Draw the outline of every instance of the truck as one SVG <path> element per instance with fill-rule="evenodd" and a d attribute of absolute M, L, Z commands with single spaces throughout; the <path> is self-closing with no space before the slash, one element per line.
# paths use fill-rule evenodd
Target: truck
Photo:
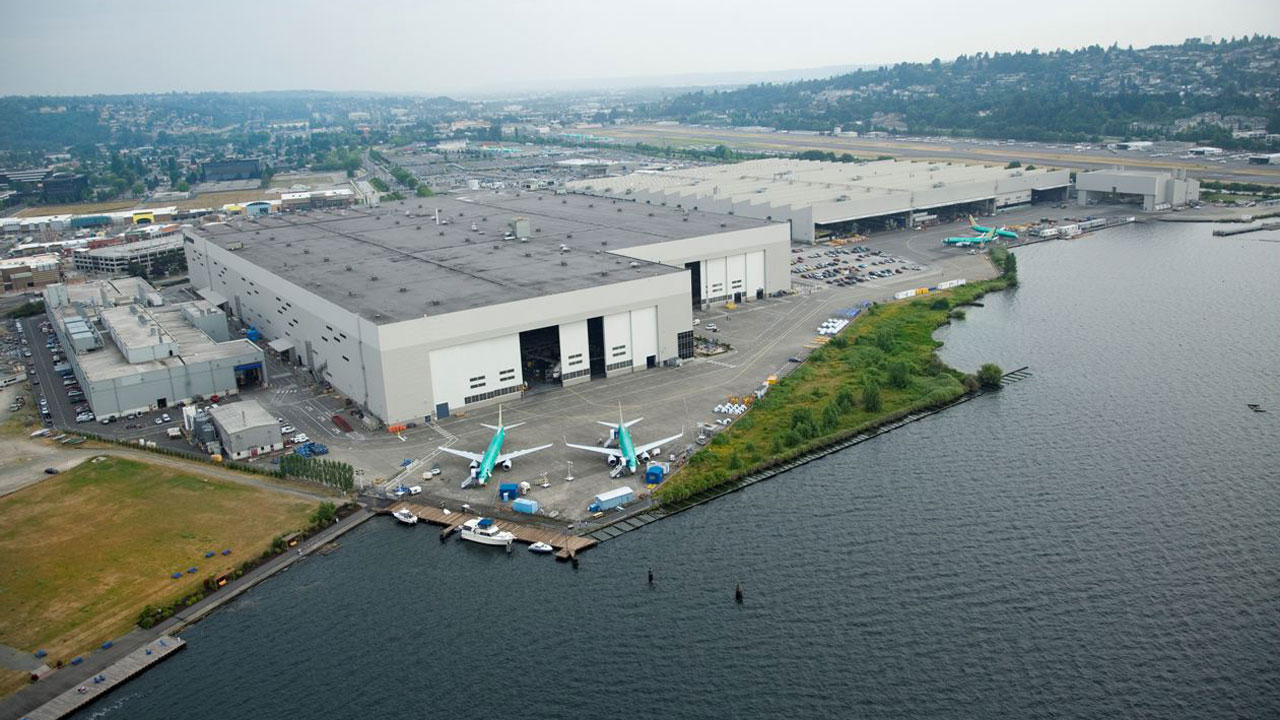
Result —
<path fill-rule="evenodd" d="M 629 486 L 623 486 L 594 496 L 592 503 L 588 507 L 588 511 L 593 513 L 616 508 L 631 502 L 635 499 L 634 491 Z"/>

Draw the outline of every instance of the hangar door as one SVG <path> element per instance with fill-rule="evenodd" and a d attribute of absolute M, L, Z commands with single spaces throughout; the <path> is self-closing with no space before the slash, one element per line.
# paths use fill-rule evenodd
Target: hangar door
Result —
<path fill-rule="evenodd" d="M 765 267 L 765 252 L 761 250 L 747 253 L 745 257 L 746 279 L 745 289 L 748 296 L 758 298 L 763 297 L 766 288 Z"/>
<path fill-rule="evenodd" d="M 465 405 L 490 399 L 503 395 L 518 392 L 522 384 L 520 342 L 519 335 L 514 334 L 430 351 L 431 383 L 434 401 L 438 405 L 446 403 L 455 411 Z"/>
<path fill-rule="evenodd" d="M 633 367 L 654 367 L 657 362 L 658 348 L 657 325 L 657 306 L 631 310 L 631 326 L 633 363 Z"/>

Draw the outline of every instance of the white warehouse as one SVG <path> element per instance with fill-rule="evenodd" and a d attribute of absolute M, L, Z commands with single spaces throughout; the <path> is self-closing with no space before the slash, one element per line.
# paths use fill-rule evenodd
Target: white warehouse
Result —
<path fill-rule="evenodd" d="M 913 215 L 948 212 L 958 217 L 967 214 L 992 214 L 996 209 L 1041 200 L 1065 200 L 1070 178 L 1067 170 L 1010 168 L 937 162 L 883 160 L 858 164 L 787 159 L 765 159 L 734 164 L 697 167 L 662 172 L 642 171 L 624 176 L 582 180 L 567 183 L 568 188 L 577 192 L 672 207 L 689 208 L 776 221 L 790 221 L 793 240 L 811 242 L 829 233 L 853 232 L 870 227 L 910 227 Z"/>
<path fill-rule="evenodd" d="M 276 352 L 305 367 L 388 424 L 420 420 L 514 397 L 536 385 L 565 385 L 666 365 L 692 356 L 692 308 L 730 300 L 746 302 L 790 288 L 788 226 L 745 218 L 573 195 L 520 192 L 481 192 L 469 197 L 437 197 L 386 203 L 377 208 L 332 208 L 232 220 L 184 230 L 190 280 L 203 296 L 262 333 Z"/>

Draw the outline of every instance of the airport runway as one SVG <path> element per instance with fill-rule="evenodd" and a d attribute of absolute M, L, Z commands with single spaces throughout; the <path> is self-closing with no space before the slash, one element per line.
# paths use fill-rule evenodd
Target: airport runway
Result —
<path fill-rule="evenodd" d="M 1241 161 L 1219 163 L 1213 160 L 1186 160 L 1176 157 L 1152 157 L 1150 153 L 1138 151 L 1112 151 L 1094 148 L 1080 151 L 1066 150 L 1041 143 L 1025 143 L 983 145 L 961 141 L 929 142 L 898 139 L 858 138 L 739 131 L 734 129 L 685 126 L 638 125 L 610 128 L 602 133 L 619 140 L 664 145 L 726 144 L 736 149 L 750 151 L 800 152 L 813 149 L 873 158 L 883 154 L 906 159 L 982 162 L 1002 165 L 1012 160 L 1043 166 L 1089 169 L 1105 168 L 1120 165 L 1131 168 L 1156 169 L 1185 168 L 1192 177 L 1227 181 L 1280 184 L 1280 166 L 1247 164 Z"/>

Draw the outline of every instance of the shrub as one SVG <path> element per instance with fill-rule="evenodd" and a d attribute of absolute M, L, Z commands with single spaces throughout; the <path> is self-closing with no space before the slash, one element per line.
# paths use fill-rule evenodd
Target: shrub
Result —
<path fill-rule="evenodd" d="M 862 395 L 862 405 L 867 412 L 875 412 L 880 410 L 882 406 L 882 401 L 880 388 L 877 383 L 871 382 L 863 386 Z"/>
<path fill-rule="evenodd" d="M 962 381 L 963 386 L 967 392 L 975 392 L 980 389 L 981 386 L 976 376 L 972 374 L 965 374 Z"/>
<path fill-rule="evenodd" d="M 941 297 L 934 300 L 930 305 L 931 309 L 938 310 L 946 310 L 950 308 L 950 302 L 946 297 Z"/>
<path fill-rule="evenodd" d="M 887 368 L 888 383 L 892 386 L 898 388 L 906 388 L 909 378 L 909 366 L 904 360 L 896 360 L 888 363 Z"/>
<path fill-rule="evenodd" d="M 952 319 L 960 320 L 965 319 L 966 315 L 965 310 L 959 308 L 955 308 L 950 311 L 949 316 Z"/>
<path fill-rule="evenodd" d="M 986 363 L 980 367 L 976 377 L 977 380 L 982 387 L 989 389 L 998 389 L 1001 385 L 1001 380 L 1003 376 L 1003 371 L 999 366 L 993 363 Z"/>

